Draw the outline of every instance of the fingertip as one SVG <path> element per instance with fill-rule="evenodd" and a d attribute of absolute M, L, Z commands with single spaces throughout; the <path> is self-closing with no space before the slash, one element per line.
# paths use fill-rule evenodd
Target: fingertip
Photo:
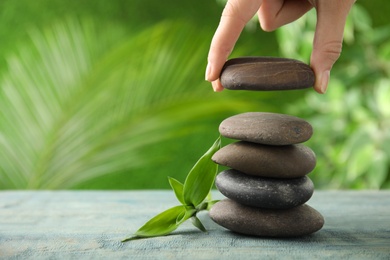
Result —
<path fill-rule="evenodd" d="M 217 62 L 213 62 L 210 58 L 206 68 L 205 79 L 207 81 L 212 82 L 218 79 L 220 75 L 222 68 L 226 60 L 226 59 Z"/>
<path fill-rule="evenodd" d="M 222 84 L 221 84 L 219 79 L 216 80 L 211 82 L 212 84 L 212 85 L 214 92 L 219 92 L 223 91 L 224 88 L 223 88 Z"/>
<path fill-rule="evenodd" d="M 321 94 L 325 94 L 327 90 L 330 77 L 330 70 L 326 70 L 326 71 L 319 73 L 319 75 L 316 79 L 314 87 L 315 91 Z"/>
<path fill-rule="evenodd" d="M 232 51 L 246 23 L 255 15 L 261 4 L 262 0 L 229 0 L 224 9 L 221 16 L 220 22 L 211 42 L 208 58 L 208 65 L 206 69 L 206 80 L 212 82 L 219 78 L 222 68 Z M 217 88 L 218 90 L 223 89 L 219 83 Z"/>
<path fill-rule="evenodd" d="M 208 63 L 206 68 L 205 75 L 205 80 L 210 82 L 211 80 L 211 76 L 210 78 L 211 72 L 211 67 L 210 63 Z"/>
<path fill-rule="evenodd" d="M 314 90 L 319 94 L 325 94 L 325 92 L 323 92 L 318 88 L 314 87 Z"/>

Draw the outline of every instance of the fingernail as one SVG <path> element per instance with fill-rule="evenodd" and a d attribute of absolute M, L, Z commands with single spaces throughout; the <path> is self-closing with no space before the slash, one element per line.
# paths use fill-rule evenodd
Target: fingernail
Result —
<path fill-rule="evenodd" d="M 211 67 L 209 63 L 208 63 L 206 68 L 205 79 L 206 81 L 210 81 Z"/>
<path fill-rule="evenodd" d="M 320 87 L 321 93 L 325 94 L 326 93 L 329 80 L 330 76 L 330 70 L 327 70 L 323 72 L 321 79 L 321 83 Z"/>
<path fill-rule="evenodd" d="M 214 92 L 217 92 L 217 84 L 214 82 L 216 81 L 212 82 L 212 87 Z"/>

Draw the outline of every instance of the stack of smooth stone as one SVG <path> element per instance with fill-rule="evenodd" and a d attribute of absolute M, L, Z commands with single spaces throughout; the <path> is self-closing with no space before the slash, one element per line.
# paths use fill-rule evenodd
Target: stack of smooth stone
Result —
<path fill-rule="evenodd" d="M 233 116 L 226 119 L 220 124 L 219 130 L 222 136 L 233 139 L 238 140 L 222 148 L 214 154 L 212 160 L 219 164 L 231 168 L 218 174 L 216 180 L 216 185 L 219 191 L 227 197 L 213 206 L 209 213 L 211 218 L 218 224 L 232 231 L 248 235 L 267 237 L 290 237 L 308 235 L 321 229 L 324 224 L 324 219 L 320 213 L 305 203 L 310 199 L 314 191 L 314 184 L 307 175 L 315 168 L 316 158 L 312 150 L 301 143 L 309 140 L 313 132 L 312 126 L 304 120 L 293 116 L 281 114 L 257 112 L 250 112 Z M 309 66 L 299 61 L 279 58 L 248 57 L 230 60 L 226 63 L 221 75 L 221 82 L 225 88 L 233 90 L 289 90 L 312 87 L 314 81 L 314 75 Z"/>

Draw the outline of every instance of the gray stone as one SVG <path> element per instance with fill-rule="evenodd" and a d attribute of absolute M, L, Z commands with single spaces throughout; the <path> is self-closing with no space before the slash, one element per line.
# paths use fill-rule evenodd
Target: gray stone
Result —
<path fill-rule="evenodd" d="M 301 144 L 281 146 L 275 146 L 265 145 L 241 141 L 224 146 L 213 155 L 212 160 L 218 164 L 241 171 L 247 174 L 264 177 L 281 178 L 294 178 L 301 177 L 311 172 L 314 168 L 316 164 L 316 158 L 314 152 L 309 148 Z"/>
<path fill-rule="evenodd" d="M 312 181 L 307 176 L 291 179 L 287 179 L 265 178 L 248 175 L 233 169 L 229 169 L 218 174 L 215 181 L 216 186 L 221 193 L 227 197 L 242 204 L 254 207 L 277 209 L 285 209 L 295 207 L 304 203 L 310 199 L 314 191 L 314 186 Z"/>
<path fill-rule="evenodd" d="M 263 112 L 249 112 L 236 115 L 223 120 L 219 127 L 219 131 L 224 137 L 262 144 L 273 145 L 286 145 L 295 144 L 307 141 L 312 136 L 313 130 L 311 125 L 306 121 L 300 118 L 288 115 Z"/>
<path fill-rule="evenodd" d="M 229 60 L 225 63 L 220 76 L 221 83 L 224 88 L 232 90 L 250 90 L 259 91 L 282 90 L 288 90 L 303 89 L 311 87 L 314 85 L 315 77 L 314 73 L 308 65 L 300 61 L 291 59 L 270 57 L 244 57 Z"/>
<path fill-rule="evenodd" d="M 231 200 L 227 199 L 214 204 L 209 213 L 212 220 L 218 224 L 230 230 L 241 234 L 265 237 L 294 237 L 308 235 L 320 230 L 324 224 L 324 218 L 319 212 L 306 204 L 289 209 L 281 210 L 256 208 L 245 206 Z"/>

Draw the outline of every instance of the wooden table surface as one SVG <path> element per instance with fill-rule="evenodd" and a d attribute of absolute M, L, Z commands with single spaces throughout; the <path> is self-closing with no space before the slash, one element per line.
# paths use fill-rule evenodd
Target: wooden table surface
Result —
<path fill-rule="evenodd" d="M 324 215 L 326 224 L 321 231 L 307 237 L 288 239 L 273 239 L 242 236 L 223 229 L 212 222 L 205 211 L 200 217 L 209 232 L 203 233 L 194 228 L 189 221 L 172 234 L 168 236 L 121 243 L 120 240 L 133 233 L 150 218 L 164 210 L 177 204 L 172 191 L 1 191 L 0 196 L 0 259 L 182 259 L 337 259 L 390 259 L 390 191 L 316 191 L 308 203 Z M 216 191 L 214 198 L 223 198 Z"/>

